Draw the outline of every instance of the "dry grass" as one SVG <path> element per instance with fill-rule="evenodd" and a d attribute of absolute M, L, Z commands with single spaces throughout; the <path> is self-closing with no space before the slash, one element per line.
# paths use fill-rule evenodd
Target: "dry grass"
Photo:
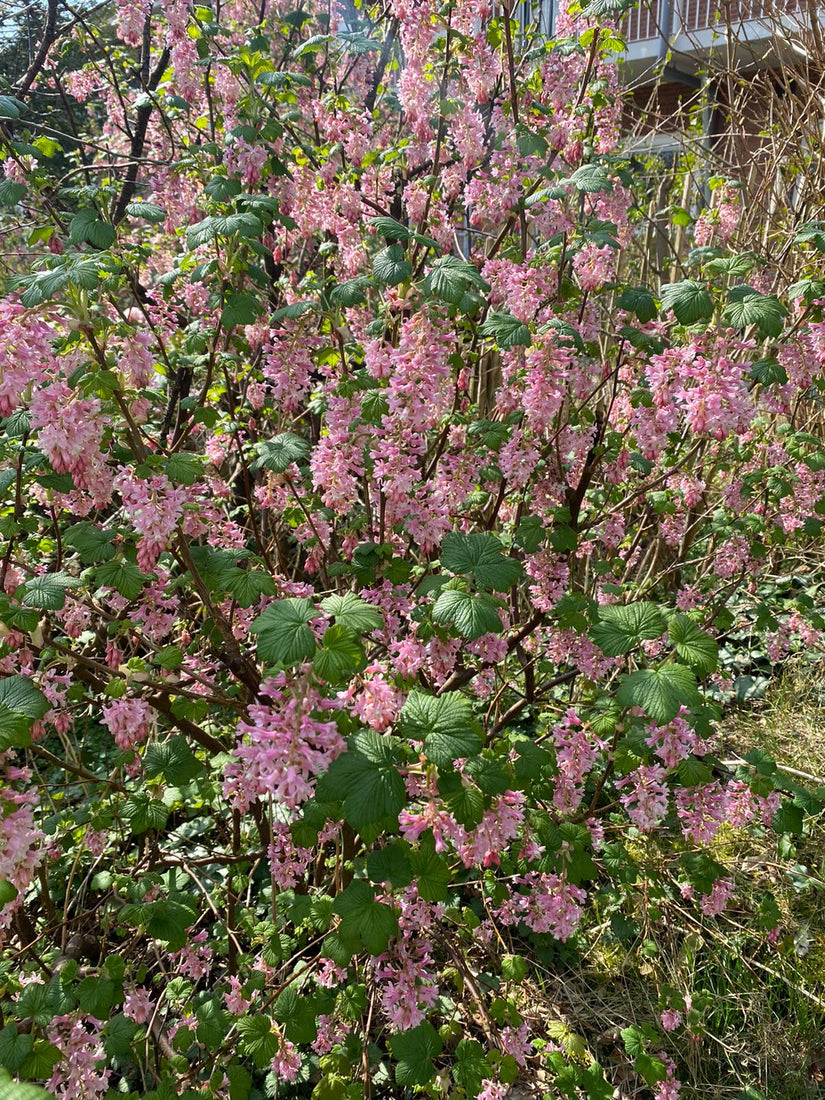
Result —
<path fill-rule="evenodd" d="M 582 937 L 584 956 L 570 966 L 548 964 L 525 992 L 524 1014 L 537 1034 L 549 1034 L 585 1063 L 596 1057 L 618 1089 L 615 1095 L 623 1100 L 649 1100 L 653 1092 L 633 1074 L 620 1034 L 623 1027 L 658 1022 L 666 987 L 691 994 L 695 1003 L 706 1005 L 701 1039 L 693 1040 L 683 1028 L 665 1038 L 664 1051 L 676 1061 L 683 1084 L 679 1100 L 811 1100 L 825 1096 L 825 821 L 806 824 L 806 834 L 792 844 L 767 830 L 760 837 L 732 827 L 721 830 L 712 854 L 733 872 L 738 887 L 735 902 L 723 916 L 707 920 L 675 896 L 656 899 L 659 919 L 649 920 L 650 899 L 638 888 L 633 916 L 640 930 L 635 938 L 616 942 L 599 914 Z M 722 729 L 724 752 L 740 757 L 755 746 L 771 754 L 783 767 L 814 776 L 825 775 L 825 663 L 796 661 L 760 705 L 731 711 Z M 771 945 L 753 921 L 760 902 L 769 890 L 783 912 L 779 943 Z M 634 858 L 663 869 L 662 851 L 642 841 L 633 850 Z M 540 1075 L 530 1083 L 540 1095 L 556 1100 L 557 1094 Z"/>

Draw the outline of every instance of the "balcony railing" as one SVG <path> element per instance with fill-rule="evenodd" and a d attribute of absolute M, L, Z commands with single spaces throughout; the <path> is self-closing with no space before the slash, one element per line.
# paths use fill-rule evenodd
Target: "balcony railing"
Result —
<path fill-rule="evenodd" d="M 727 3 L 716 0 L 672 0 L 672 33 L 692 33 L 722 27 L 729 24 L 735 27 L 741 23 L 752 21 L 767 20 L 774 16 L 794 13 L 802 7 L 804 0 L 731 0 Z M 631 11 L 622 25 L 623 33 L 630 44 L 660 37 L 666 0 L 642 0 L 637 8 Z"/>

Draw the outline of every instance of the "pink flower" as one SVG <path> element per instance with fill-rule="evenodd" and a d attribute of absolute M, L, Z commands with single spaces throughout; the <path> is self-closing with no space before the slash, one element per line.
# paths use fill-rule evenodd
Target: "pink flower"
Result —
<path fill-rule="evenodd" d="M 277 1078 L 290 1083 L 295 1080 L 302 1064 L 301 1056 L 294 1044 L 281 1037 L 278 1051 L 271 1063 L 271 1071 Z"/>
<path fill-rule="evenodd" d="M 114 737 L 117 745 L 126 752 L 146 740 L 149 735 L 150 722 L 153 712 L 148 703 L 139 698 L 124 697 L 105 704 L 102 709 L 102 720 Z"/>
<path fill-rule="evenodd" d="M 270 699 L 271 703 L 251 705 L 248 709 L 251 721 L 238 723 L 238 742 L 231 761 L 226 767 L 223 791 L 234 807 L 245 811 L 256 798 L 270 794 L 293 810 L 313 795 L 316 780 L 344 750 L 345 743 L 335 722 L 322 722 L 315 715 L 316 710 L 337 705 L 322 699 L 315 689 L 308 689 L 298 698 L 300 688 L 296 684 L 296 695 L 285 690 L 286 678 L 281 675 L 263 682 L 259 694 Z"/>
<path fill-rule="evenodd" d="M 100 445 L 104 429 L 103 419 L 99 416 L 100 404 L 97 399 L 81 399 L 61 380 L 38 390 L 32 399 L 31 416 L 32 427 L 40 429 L 38 436 L 40 446 L 56 472 L 71 474 L 77 488 L 87 487 L 89 474 L 100 464 Z"/>
<path fill-rule="evenodd" d="M 482 1083 L 481 1091 L 478 1094 L 477 1100 L 505 1100 L 510 1090 L 508 1086 L 490 1079 L 484 1079 Z"/>
<path fill-rule="evenodd" d="M 673 1009 L 666 1009 L 661 1014 L 660 1018 L 663 1029 L 668 1032 L 676 1030 L 680 1025 L 682 1021 L 682 1014 L 679 1010 Z"/>
<path fill-rule="evenodd" d="M 616 787 L 621 790 L 628 789 L 621 797 L 621 801 L 634 825 L 643 832 L 650 832 L 667 813 L 668 801 L 668 792 L 665 769 L 658 765 L 643 765 L 616 783 Z"/>
<path fill-rule="evenodd" d="M 124 1015 L 131 1019 L 138 1024 L 146 1023 L 151 1017 L 155 1003 L 146 989 L 142 988 L 137 988 L 126 995 L 123 1011 Z"/>
<path fill-rule="evenodd" d="M 699 903 L 702 911 L 706 916 L 717 916 L 723 912 L 734 891 L 734 885 L 731 879 L 719 878 L 714 884 L 710 893 L 702 896 Z"/>
<path fill-rule="evenodd" d="M 251 1004 L 251 1000 L 243 996 L 242 991 L 242 984 L 239 978 L 233 975 L 229 977 L 230 986 L 230 990 L 223 995 L 224 1003 L 228 1011 L 235 1016 L 240 1016 L 244 1014 Z"/>
<path fill-rule="evenodd" d="M 665 1055 L 660 1055 L 666 1066 L 666 1079 L 655 1086 L 654 1093 L 655 1100 L 678 1100 L 681 1084 L 675 1076 L 675 1065 L 673 1061 Z"/>
<path fill-rule="evenodd" d="M 55 1066 L 51 1077 L 47 1084 L 48 1091 L 59 1100 L 94 1100 L 106 1093 L 109 1085 L 110 1071 L 106 1066 L 106 1053 L 100 1034 L 103 1024 L 91 1017 L 65 1015 L 54 1018 L 47 1032 L 48 1038 L 61 1052 L 62 1058 Z"/>
<path fill-rule="evenodd" d="M 526 798 L 522 792 L 508 791 L 495 799 L 490 809 L 485 812 L 479 825 L 468 833 L 464 833 L 464 840 L 460 844 L 460 853 L 465 867 L 479 866 L 488 867 L 500 864 L 500 856 L 517 835 L 524 820 L 523 804 Z"/>
<path fill-rule="evenodd" d="M 190 934 L 188 943 L 180 950 L 175 952 L 170 952 L 170 956 L 178 960 L 178 969 L 180 973 L 196 981 L 200 978 L 208 976 L 212 968 L 213 951 L 207 942 L 207 934 L 206 929 L 194 934 Z"/>
<path fill-rule="evenodd" d="M 515 879 L 514 884 L 527 886 L 527 893 L 514 893 L 502 902 L 497 911 L 499 918 L 504 925 L 513 926 L 522 921 L 535 932 L 549 932 L 556 938 L 564 942 L 574 933 L 583 913 L 581 905 L 587 897 L 585 891 L 557 875 L 532 871 Z"/>
<path fill-rule="evenodd" d="M 121 496 L 127 517 L 141 537 L 138 547 L 137 563 L 144 572 L 152 572 L 161 553 L 169 544 L 182 513 L 183 505 L 187 499 L 187 490 L 182 487 L 174 487 L 165 475 L 159 474 L 146 479 L 139 478 L 130 468 L 121 467 L 114 483 Z"/>

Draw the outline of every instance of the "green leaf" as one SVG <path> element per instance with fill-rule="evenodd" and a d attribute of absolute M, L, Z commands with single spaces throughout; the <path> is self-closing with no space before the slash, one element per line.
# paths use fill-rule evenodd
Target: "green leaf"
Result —
<path fill-rule="evenodd" d="M 0 907 L 4 906 L 18 897 L 19 892 L 16 886 L 8 880 L 0 878 Z"/>
<path fill-rule="evenodd" d="M 104 1046 L 108 1057 L 124 1057 L 130 1055 L 133 1040 L 139 1027 L 136 1023 L 121 1013 L 110 1017 L 106 1024 L 104 1036 Z"/>
<path fill-rule="evenodd" d="M 600 622 L 591 629 L 591 637 L 607 657 L 614 657 L 622 655 L 632 650 L 642 641 L 659 638 L 666 629 L 665 619 L 656 604 L 644 600 L 633 604 L 608 606 L 600 608 Z"/>
<path fill-rule="evenodd" d="M 468 1095 L 476 1095 L 481 1089 L 482 1081 L 490 1075 L 490 1064 L 486 1058 L 484 1049 L 477 1040 L 464 1038 L 460 1040 L 454 1052 L 452 1074 L 455 1081 L 465 1089 Z"/>
<path fill-rule="evenodd" d="M 773 816 L 772 826 L 777 833 L 791 833 L 799 836 L 803 833 L 804 821 L 804 813 L 802 808 L 786 800 Z"/>
<path fill-rule="evenodd" d="M 186 944 L 188 935 L 187 930 L 197 919 L 197 914 L 191 906 L 171 899 L 161 899 L 138 907 L 142 912 L 147 932 L 150 936 L 166 943 L 170 951 L 180 950 Z"/>
<path fill-rule="evenodd" d="M 163 778 L 170 784 L 177 787 L 184 786 L 203 771 L 203 765 L 193 754 L 185 738 L 178 735 L 163 743 L 155 742 L 147 749 L 143 759 L 144 771 L 147 779 Z"/>
<path fill-rule="evenodd" d="M 529 971 L 529 966 L 527 960 L 520 956 L 514 955 L 504 955 L 501 960 L 501 967 L 502 977 L 509 981 L 520 982 L 526 978 Z"/>
<path fill-rule="evenodd" d="M 257 1013 L 256 1015 L 239 1019 L 236 1024 L 240 1039 L 240 1047 L 241 1053 L 250 1056 L 257 1067 L 261 1070 L 270 1063 L 279 1049 L 280 1042 L 278 1034 L 274 1028 L 272 1019 L 265 1014 Z"/>
<path fill-rule="evenodd" d="M 251 623 L 250 632 L 258 637 L 257 652 L 263 661 L 289 667 L 313 657 L 316 649 L 315 637 L 308 623 L 319 614 L 312 601 L 306 598 L 291 597 L 274 603 Z"/>
<path fill-rule="evenodd" d="M 3 179 L 0 183 L 0 205 L 7 205 L 12 206 L 17 204 L 23 197 L 26 193 L 27 188 L 24 183 L 19 183 L 10 179 Z"/>
<path fill-rule="evenodd" d="M 248 1100 L 252 1086 L 252 1078 L 248 1071 L 240 1064 L 234 1063 L 227 1066 L 225 1071 L 229 1081 L 229 1100 Z"/>
<path fill-rule="evenodd" d="M 482 821 L 485 807 L 483 794 L 479 787 L 469 781 L 454 770 L 444 770 L 438 779 L 438 791 L 446 807 L 456 820 L 466 829 L 474 828 Z M 473 761 L 481 762 L 481 758 L 474 756 Z"/>
<path fill-rule="evenodd" d="M 642 286 L 636 286 L 625 289 L 617 298 L 617 305 L 622 309 L 634 313 L 641 323 L 646 323 L 656 318 L 658 311 L 655 299 L 649 290 Z"/>
<path fill-rule="evenodd" d="M 458 305 L 466 293 L 476 289 L 485 292 L 491 289 L 473 265 L 454 256 L 445 256 L 436 260 L 426 278 L 424 284 L 424 291 L 451 305 Z"/>
<path fill-rule="evenodd" d="M 185 236 L 188 249 L 193 250 L 221 236 L 230 236 L 236 232 L 243 237 L 259 237 L 263 230 L 262 222 L 254 215 L 250 213 L 238 213 L 227 216 L 211 216 L 194 225 L 187 228 Z"/>
<path fill-rule="evenodd" d="M 569 181 L 578 190 L 585 193 L 611 192 L 614 187 L 603 168 L 595 164 L 589 163 L 583 165 L 574 172 Z"/>
<path fill-rule="evenodd" d="M 25 987 L 18 998 L 16 1009 L 20 1018 L 31 1017 L 36 1025 L 44 1028 L 50 1024 L 55 1014 L 51 985 L 34 983 Z"/>
<path fill-rule="evenodd" d="M 368 224 L 376 229 L 376 231 L 388 241 L 407 241 L 411 235 L 411 231 L 408 226 L 404 225 L 391 217 L 383 216 L 370 219 Z"/>
<path fill-rule="evenodd" d="M 437 902 L 446 900 L 451 879 L 450 867 L 442 856 L 435 852 L 434 841 L 432 835 L 422 837 L 419 848 L 411 850 L 409 857 L 413 869 L 418 895 L 426 901 Z"/>
<path fill-rule="evenodd" d="M 701 320 L 710 318 L 713 313 L 713 301 L 705 283 L 694 280 L 684 280 L 678 283 L 663 286 L 660 294 L 662 309 L 666 312 L 672 311 L 681 324 L 691 325 Z"/>
<path fill-rule="evenodd" d="M 121 815 L 129 823 L 132 835 L 139 835 L 152 829 L 159 830 L 163 828 L 169 815 L 169 810 L 163 802 L 142 792 L 137 792 L 130 795 L 121 808 Z"/>
<path fill-rule="evenodd" d="M 18 1034 L 16 1022 L 7 1023 L 0 1033 L 0 1066 L 4 1067 L 14 1073 L 18 1072 L 33 1048 L 33 1037 L 29 1034 Z M 12 1090 L 17 1087 L 16 1083 L 11 1083 L 11 1088 L 6 1092 L 10 1100 L 16 1100 L 17 1093 Z M 6 1087 L 1 1076 L 0 1078 L 0 1089 Z"/>
<path fill-rule="evenodd" d="M 479 587 L 505 593 L 523 575 L 523 568 L 519 562 L 505 555 L 500 540 L 490 532 L 466 534 L 451 531 L 443 540 L 440 554 L 442 566 L 453 573 L 471 577 Z"/>
<path fill-rule="evenodd" d="M 645 1050 L 647 1040 L 645 1034 L 642 1029 L 636 1026 L 630 1026 L 621 1030 L 621 1036 L 624 1043 L 626 1053 L 634 1059 Z"/>
<path fill-rule="evenodd" d="M 477 755 L 482 747 L 481 726 L 474 716 L 470 700 L 456 693 L 452 692 L 437 697 L 420 691 L 411 691 L 399 716 L 399 730 L 411 740 L 422 741 L 427 758 L 440 767 L 450 768 L 455 759 L 466 758 Z"/>
<path fill-rule="evenodd" d="M 342 282 L 333 288 L 329 293 L 329 298 L 332 304 L 347 308 L 351 308 L 363 304 L 366 300 L 365 291 L 372 284 L 370 279 L 363 277 L 359 277 Z"/>
<path fill-rule="evenodd" d="M 244 326 L 254 324 L 264 310 L 264 303 L 252 293 L 232 293 L 227 300 L 221 312 L 220 322 L 223 327 L 228 330 L 238 326 Z"/>
<path fill-rule="evenodd" d="M 731 289 L 729 303 L 722 315 L 722 321 L 736 329 L 745 329 L 753 325 L 761 337 L 779 337 L 784 329 L 784 321 L 787 311 L 775 295 L 763 295 L 749 286 L 736 286 Z"/>
<path fill-rule="evenodd" d="M 366 949 L 373 955 L 379 955 L 386 951 L 389 941 L 398 933 L 398 920 L 393 910 L 388 906 L 375 900 L 372 887 L 362 880 L 354 880 L 335 899 L 334 910 L 341 918 L 341 933 L 345 939 L 353 940 L 360 939 Z"/>
<path fill-rule="evenodd" d="M 668 723 L 678 712 L 681 706 L 697 706 L 702 700 L 693 671 L 682 665 L 665 665 L 658 669 L 643 669 L 624 676 L 615 697 L 622 706 L 637 706 L 643 708 L 646 714 L 660 724 Z"/>
<path fill-rule="evenodd" d="M 517 139 L 517 146 L 520 154 L 524 157 L 533 156 L 541 156 L 548 151 L 548 142 L 540 133 L 531 130 L 522 124 L 516 127 Z"/>
<path fill-rule="evenodd" d="M 825 279 L 821 278 L 814 278 L 806 277 L 791 285 L 788 289 L 787 293 L 789 298 L 793 299 L 801 297 L 808 303 L 815 300 L 825 297 Z"/>
<path fill-rule="evenodd" d="M 0 704 L 12 712 L 31 721 L 42 718 L 48 711 L 51 705 L 44 694 L 35 687 L 28 676 L 12 675 L 0 678 Z"/>
<path fill-rule="evenodd" d="M 712 773 L 709 767 L 693 756 L 690 756 L 680 762 L 677 769 L 679 781 L 682 786 L 696 786 L 705 784 L 710 782 L 712 778 Z"/>
<path fill-rule="evenodd" d="M 382 627 L 384 622 L 382 613 L 372 605 L 366 602 L 353 592 L 348 592 L 342 595 L 332 595 L 321 601 L 321 607 L 326 614 L 334 618 L 337 623 L 356 634 L 361 635 Z"/>
<path fill-rule="evenodd" d="M 412 270 L 401 245 L 396 243 L 385 248 L 376 255 L 373 264 L 373 276 L 378 283 L 390 286 L 396 286 L 408 280 Z"/>
<path fill-rule="evenodd" d="M 289 985 L 277 998 L 273 1007 L 273 1016 L 284 1025 L 284 1032 L 287 1039 L 296 1043 L 312 1043 L 318 1035 L 317 1016 L 325 1010 L 319 996 L 310 996 L 306 990 L 299 990 L 293 985 Z"/>
<path fill-rule="evenodd" d="M 657 1056 L 653 1056 L 646 1053 L 642 1053 L 635 1058 L 635 1068 L 648 1085 L 652 1086 L 666 1079 L 667 1071 L 665 1064 L 662 1059 Z"/>
<path fill-rule="evenodd" d="M 93 523 L 84 521 L 73 525 L 63 534 L 63 540 L 66 545 L 77 551 L 83 564 L 88 565 L 108 561 L 115 555 L 115 548 L 112 541 L 112 533 L 105 530 Z"/>
<path fill-rule="evenodd" d="M 314 669 L 321 678 L 331 683 L 337 683 L 349 679 L 366 664 L 364 651 L 355 634 L 341 624 L 335 624 L 327 629 L 323 637 L 322 644 L 315 654 L 313 662 Z"/>
<path fill-rule="evenodd" d="M 236 234 L 242 238 L 257 238 L 262 235 L 263 227 L 261 220 L 253 214 L 244 212 L 230 214 L 225 220 L 225 228 L 222 232 L 228 235 Z"/>
<path fill-rule="evenodd" d="M 432 1078 L 435 1071 L 433 1060 L 442 1050 L 443 1044 L 438 1033 L 429 1021 L 425 1020 L 414 1028 L 391 1036 L 390 1043 L 393 1056 L 396 1062 L 395 1075 L 398 1084 L 409 1087 L 426 1085 Z"/>
<path fill-rule="evenodd" d="M 203 466 L 199 456 L 184 452 L 176 452 L 165 462 L 165 468 L 168 478 L 173 482 L 187 486 L 194 484 L 203 475 Z"/>
<path fill-rule="evenodd" d="M 399 746 L 397 739 L 371 730 L 364 730 L 349 739 L 347 752 L 336 758 L 317 786 L 318 801 L 343 801 L 345 819 L 357 830 L 391 819 L 395 819 L 406 802 L 406 788 L 396 765 L 396 756 Z"/>
<path fill-rule="evenodd" d="M 204 187 L 205 193 L 218 202 L 226 202 L 237 196 L 241 193 L 242 187 L 241 183 L 236 179 L 221 175 L 214 175 L 207 182 Z"/>
<path fill-rule="evenodd" d="M 122 1002 L 123 998 L 121 984 L 107 978 L 91 975 L 82 980 L 74 991 L 77 997 L 79 1005 L 82 1011 L 99 1019 L 104 1020 L 108 1017 L 110 1009 L 116 1004 Z"/>
<path fill-rule="evenodd" d="M 53 1100 L 53 1094 L 38 1085 L 11 1080 L 4 1070 L 0 1069 L 0 1100 Z M 28 1040 L 29 1045 L 32 1045 L 31 1036 L 20 1036 L 21 1039 Z M 0 1052 L 0 1062 L 4 1063 Z M 0 1040 L 5 1032 L 0 1033 Z M 9 1026 L 16 1029 L 15 1024 Z"/>
<path fill-rule="evenodd" d="M 93 209 L 84 209 L 73 217 L 70 224 L 70 240 L 74 243 L 88 243 L 101 250 L 108 249 L 114 242 L 116 238 L 115 229 L 109 224 L 103 221 L 97 211 Z"/>
<path fill-rule="evenodd" d="M 25 109 L 25 104 L 15 96 L 4 94 L 0 96 L 0 118 L 17 119 Z"/>
<path fill-rule="evenodd" d="M 438 597 L 432 611 L 433 621 L 439 624 L 453 626 L 458 633 L 467 640 L 474 640 L 488 633 L 502 633 L 502 625 L 499 613 L 500 602 L 486 593 L 475 595 L 456 588 L 445 588 Z"/>
<path fill-rule="evenodd" d="M 259 456 L 250 468 L 254 471 L 264 468 L 277 473 L 284 473 L 291 464 L 301 462 L 310 454 L 310 446 L 308 441 L 299 436 L 289 432 L 279 434 L 270 441 L 257 444 L 256 449 Z"/>
<path fill-rule="evenodd" d="M 196 1030 L 196 1035 L 199 1042 L 204 1043 L 209 1049 L 214 1049 L 221 1045 L 223 1039 L 226 1034 L 231 1018 L 228 1012 L 223 1008 L 220 997 L 216 995 L 211 995 L 198 1002 L 195 1013 L 198 1022 Z"/>
<path fill-rule="evenodd" d="M 701 677 L 707 676 L 718 667 L 718 646 L 715 640 L 695 623 L 688 615 L 678 612 L 670 617 L 668 625 L 670 639 L 680 659 L 690 666 Z"/>
<path fill-rule="evenodd" d="M 98 567 L 95 572 L 95 584 L 100 587 L 109 587 L 113 588 L 128 600 L 134 600 L 139 596 L 149 578 L 133 563 L 125 560 L 108 562 Z"/>
<path fill-rule="evenodd" d="M 498 347 L 504 349 L 516 346 L 530 347 L 532 343 L 532 337 L 528 326 L 510 313 L 491 312 L 479 330 L 482 335 L 494 339 Z"/>
<path fill-rule="evenodd" d="M 220 572 L 220 583 L 234 598 L 240 607 L 248 608 L 257 603 L 263 595 L 270 596 L 275 594 L 276 587 L 270 575 L 262 570 L 249 570 L 232 566 Z"/>
<path fill-rule="evenodd" d="M 778 384 L 785 385 L 788 381 L 788 376 L 785 367 L 774 358 L 763 358 L 754 362 L 749 373 L 749 377 L 762 385 Z M 825 286 L 823 286 L 823 294 L 825 297 Z"/>
<path fill-rule="evenodd" d="M 398 842 L 391 842 L 382 848 L 370 852 L 367 858 L 367 869 L 370 880 L 378 884 L 389 882 L 393 887 L 401 888 L 409 884 L 413 878 L 412 866 L 406 846 Z"/>
<path fill-rule="evenodd" d="M 35 1041 L 32 1050 L 20 1068 L 20 1075 L 25 1078 L 42 1079 L 50 1078 L 54 1067 L 62 1060 L 63 1055 L 59 1048 L 45 1040 L 40 1039 Z"/>
<path fill-rule="evenodd" d="M 825 232 L 822 227 L 822 223 L 811 223 L 813 224 L 804 225 L 798 230 L 794 238 L 795 243 L 812 243 L 820 253 L 825 253 Z"/>
<path fill-rule="evenodd" d="M 311 301 L 299 301 L 287 305 L 275 311 L 269 320 L 273 324 L 285 319 L 297 319 L 308 312 L 316 309 L 315 303 Z"/>
<path fill-rule="evenodd" d="M 65 604 L 67 589 L 78 583 L 76 579 L 63 572 L 45 574 L 33 578 L 16 590 L 16 595 L 22 606 L 48 610 L 61 610 Z"/>
<path fill-rule="evenodd" d="M 139 218 L 154 224 L 162 222 L 166 218 L 166 213 L 164 209 L 156 204 L 144 201 L 134 201 L 127 204 L 125 208 L 125 214 L 130 217 Z"/>

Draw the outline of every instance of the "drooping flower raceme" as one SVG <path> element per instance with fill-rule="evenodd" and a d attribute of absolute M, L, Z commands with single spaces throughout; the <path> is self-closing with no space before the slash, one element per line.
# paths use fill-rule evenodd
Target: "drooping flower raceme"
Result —
<path fill-rule="evenodd" d="M 313 795 L 316 778 L 325 772 L 334 759 L 344 750 L 345 743 L 334 721 L 322 721 L 317 716 L 318 711 L 328 710 L 336 704 L 321 698 L 312 688 L 301 697 L 285 688 L 285 677 L 267 680 L 261 687 L 261 694 L 271 702 L 249 706 L 250 721 L 237 724 L 238 743 L 225 770 L 224 794 L 236 808 L 245 810 L 258 798 L 270 794 L 290 809 L 295 809 Z"/>

